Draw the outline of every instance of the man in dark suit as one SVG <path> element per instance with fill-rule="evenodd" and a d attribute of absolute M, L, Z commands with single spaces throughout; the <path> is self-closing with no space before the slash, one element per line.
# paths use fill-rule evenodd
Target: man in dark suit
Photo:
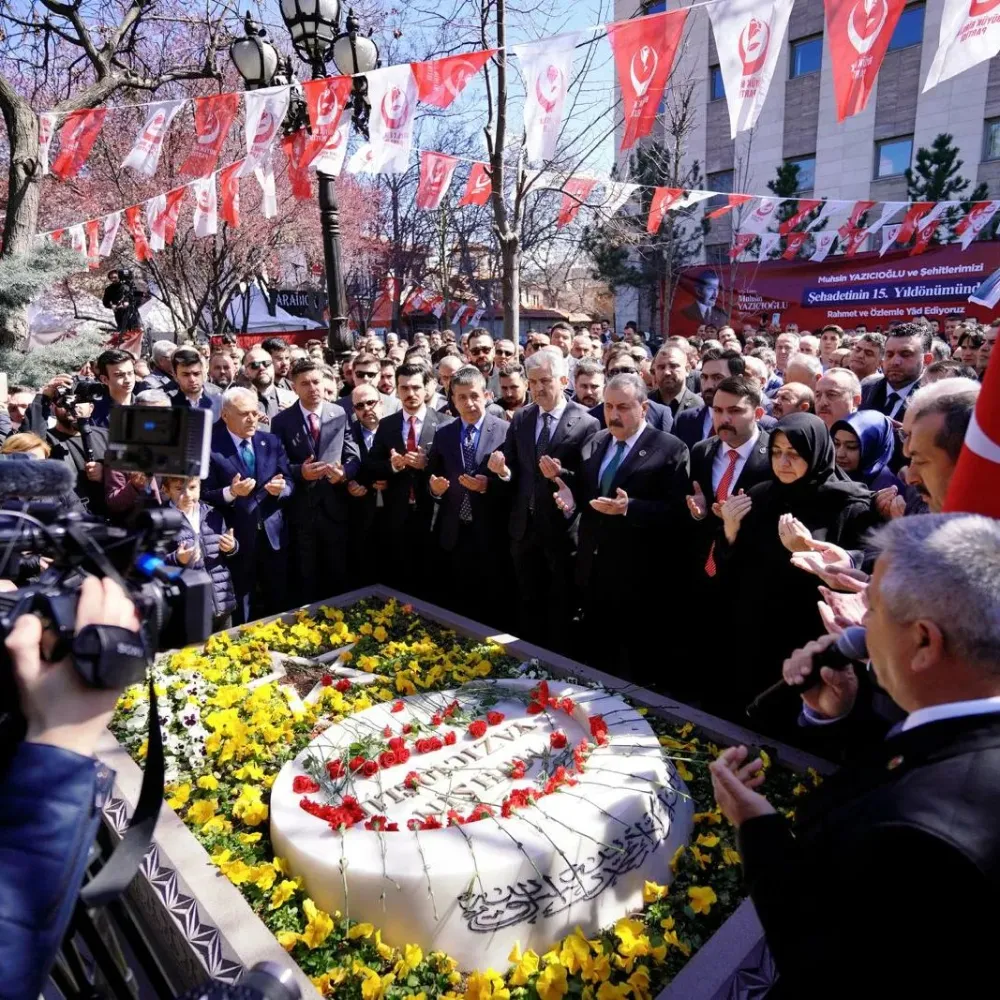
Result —
<path fill-rule="evenodd" d="M 383 492 L 388 485 L 387 481 L 376 481 L 367 486 L 358 480 L 362 478 L 356 472 L 354 477 L 347 480 L 349 528 L 348 557 L 352 584 L 359 587 L 378 582 L 381 571 L 387 558 L 392 558 L 392 554 L 385 551 L 384 510 Z M 348 432 L 353 440 L 363 468 L 368 459 L 379 423 L 382 418 L 382 395 L 372 385 L 363 384 L 356 387 L 351 393 L 356 419 L 348 427 Z"/>
<path fill-rule="evenodd" d="M 686 384 L 688 372 L 688 358 L 686 352 L 676 346 L 665 345 L 657 354 L 653 362 L 653 375 L 659 388 L 650 396 L 653 401 L 669 408 L 675 423 L 681 411 L 702 407 L 703 399 L 689 390 Z"/>
<path fill-rule="evenodd" d="M 559 477 L 570 483 L 581 464 L 583 447 L 598 430 L 597 421 L 580 405 L 566 400 L 563 390 L 568 383 L 566 361 L 560 349 L 543 347 L 526 359 L 525 366 L 533 402 L 515 413 L 503 448 L 491 454 L 487 468 L 503 481 L 513 481 L 512 507 L 509 524 L 512 557 L 520 604 L 520 635 L 548 649 L 565 649 L 568 625 L 576 603 L 572 585 L 572 561 L 576 542 L 575 519 L 566 519 L 553 503 L 554 480 Z"/>
<path fill-rule="evenodd" d="M 701 395 L 703 405 L 682 410 L 675 418 L 673 431 L 692 451 L 696 443 L 712 436 L 713 432 L 712 411 L 712 403 L 717 386 L 725 379 L 734 376 L 742 376 L 745 372 L 745 363 L 743 357 L 736 351 L 713 348 L 705 351 L 702 359 L 701 382 Z"/>
<path fill-rule="evenodd" d="M 360 457 L 354 438 L 347 433 L 348 423 L 343 408 L 323 400 L 323 366 L 309 358 L 293 362 L 289 375 L 299 403 L 279 413 L 272 422 L 272 432 L 281 440 L 288 458 L 296 489 L 289 506 L 298 573 L 293 574 L 293 591 L 299 603 L 309 603 L 335 596 L 348 589 L 347 561 L 348 481 L 355 479 L 360 468 Z"/>
<path fill-rule="evenodd" d="M 842 769 L 804 797 L 796 810 L 795 831 L 756 789 L 763 779 L 760 760 L 747 763 L 746 747 L 729 748 L 711 767 L 715 795 L 724 814 L 738 827 L 744 874 L 779 977 L 768 997 L 929 996 L 977 995 L 994 972 L 995 929 L 978 908 L 1000 888 L 1000 683 L 1000 620 L 997 615 L 996 581 L 1000 578 L 1000 526 L 994 518 L 955 514 L 897 518 L 879 530 L 874 542 L 879 555 L 866 593 L 866 640 L 875 679 L 906 715 L 855 767 Z M 803 694 L 804 707 L 818 720 L 838 719 L 850 710 L 859 688 L 854 672 L 823 669 L 821 685 Z M 928 876 L 948 888 L 949 947 L 911 951 L 940 917 L 940 899 L 927 891 Z M 857 904 L 876 885 L 879 903 L 875 908 Z M 832 641 L 826 636 L 811 651 Z"/>
<path fill-rule="evenodd" d="M 287 457 L 280 439 L 272 434 L 257 430 L 261 417 L 256 393 L 251 389 L 232 387 L 223 394 L 222 419 L 213 428 L 209 470 L 203 495 L 206 502 L 223 510 L 239 544 L 239 550 L 230 563 L 237 602 L 233 623 L 239 624 L 286 609 L 290 603 L 287 594 L 288 527 L 284 514 L 287 502 L 294 489 Z"/>
<path fill-rule="evenodd" d="M 422 365 L 405 363 L 396 370 L 396 392 L 401 404 L 400 410 L 383 418 L 379 424 L 363 471 L 364 485 L 370 487 L 380 480 L 388 483 L 384 492 L 387 543 L 394 558 L 387 565 L 386 582 L 408 594 L 427 597 L 433 588 L 432 575 L 429 571 L 430 535 L 434 504 L 428 488 L 427 458 L 437 430 L 450 420 L 427 406 L 426 394 L 433 377 L 430 369 Z"/>
<path fill-rule="evenodd" d="M 718 328 L 728 323 L 728 316 L 724 311 L 716 306 L 719 290 L 719 276 L 709 269 L 700 273 L 696 278 L 693 285 L 694 301 L 681 310 L 681 315 L 696 324 L 701 325 L 709 325 Z"/>
<path fill-rule="evenodd" d="M 381 361 L 373 354 L 365 352 L 355 357 L 352 369 L 355 387 L 363 385 L 370 385 L 377 390 L 377 386 L 381 372 Z M 382 417 L 400 411 L 400 399 L 395 395 L 388 395 L 380 393 L 381 403 L 380 408 Z M 353 424 L 357 419 L 351 397 L 351 392 L 337 400 L 338 404 L 344 409 L 349 423 Z"/>
<path fill-rule="evenodd" d="M 172 406 L 207 409 L 211 411 L 213 423 L 220 418 L 221 413 L 222 391 L 206 379 L 204 358 L 193 348 L 179 348 L 174 354 L 172 359 L 177 387 L 167 391 Z"/>
<path fill-rule="evenodd" d="M 275 383 L 273 362 L 269 353 L 261 347 L 252 347 L 244 356 L 240 384 L 250 387 L 258 396 L 258 408 L 261 415 L 261 424 L 268 427 L 276 415 L 284 409 L 294 404 L 296 397 L 291 391 L 278 387 Z"/>
<path fill-rule="evenodd" d="M 176 344 L 168 340 L 160 340 L 152 343 L 151 354 L 152 363 L 149 372 L 135 388 L 136 392 L 151 389 L 160 389 L 168 391 L 177 387 L 173 377 L 172 356 L 176 349 Z"/>
<path fill-rule="evenodd" d="M 579 541 L 574 578 L 583 596 L 585 649 L 581 653 L 589 661 L 622 677 L 644 683 L 659 679 L 659 670 L 650 670 L 651 632 L 644 628 L 608 628 L 607 616 L 609 587 L 616 581 L 626 581 L 636 621 L 648 622 L 656 606 L 664 600 L 664 581 L 658 578 L 672 528 L 680 525 L 689 472 L 688 450 L 675 436 L 650 428 L 644 419 L 648 408 L 645 383 L 637 373 L 613 376 L 605 392 L 606 428 L 593 436 L 583 448 L 583 460 L 572 486 L 557 476 L 556 506 L 565 518 L 580 513 Z"/>
<path fill-rule="evenodd" d="M 113 407 L 133 405 L 133 395 L 136 390 L 136 380 L 133 355 L 129 351 L 113 348 L 104 351 L 98 356 L 96 365 L 99 380 L 105 387 L 105 395 L 94 402 L 91 422 L 94 427 L 109 428 L 110 416 Z"/>
<path fill-rule="evenodd" d="M 646 423 L 652 428 L 668 433 L 672 432 L 673 418 L 670 408 L 647 398 Z M 641 376 L 638 363 L 626 352 L 615 354 L 609 354 L 605 376 L 609 380 L 620 374 L 635 374 Z M 603 381 L 602 383 L 601 399 L 589 409 L 589 413 L 597 419 L 601 429 L 605 429 L 605 414 L 603 400 Z"/>
<path fill-rule="evenodd" d="M 428 459 L 429 487 L 438 505 L 435 526 L 437 541 L 448 562 L 448 582 L 445 590 L 450 597 L 449 608 L 494 626 L 504 624 L 495 616 L 502 611 L 505 579 L 504 568 L 509 558 L 503 547 L 507 488 L 493 477 L 487 475 L 489 455 L 502 447 L 510 426 L 505 419 L 488 412 L 486 378 L 479 369 L 470 365 L 459 370 L 451 378 L 451 399 L 460 417 L 441 428 L 435 437 Z M 481 577 L 482 586 L 470 587 L 466 572 L 470 565 L 489 567 L 490 571 Z"/>
<path fill-rule="evenodd" d="M 906 409 L 908 397 L 917 387 L 926 366 L 932 363 L 934 359 L 931 350 L 932 337 L 929 329 L 914 323 L 903 323 L 893 329 L 887 336 L 882 363 L 883 377 L 870 381 L 864 387 L 860 409 L 874 409 L 900 422 Z"/>

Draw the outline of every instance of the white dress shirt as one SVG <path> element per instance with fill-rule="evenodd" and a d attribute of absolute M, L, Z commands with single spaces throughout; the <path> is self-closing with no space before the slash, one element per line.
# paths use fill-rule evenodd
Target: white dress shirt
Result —
<path fill-rule="evenodd" d="M 899 419 L 898 415 L 899 411 L 909 394 L 917 388 L 919 379 L 897 390 L 892 388 L 886 381 L 886 400 L 890 394 L 895 394 L 897 401 L 893 409 L 892 413 L 888 415 L 892 419 Z"/>
<path fill-rule="evenodd" d="M 902 731 L 906 731 L 928 723 L 946 719 L 989 714 L 1000 712 L 1000 696 L 994 696 L 985 698 L 941 704 L 918 709 L 908 715 L 902 726 Z"/>
<path fill-rule="evenodd" d="M 598 475 L 598 483 L 599 485 L 606 469 L 610 463 L 615 453 L 618 442 L 613 436 L 609 440 L 607 450 L 605 456 L 600 465 Z M 636 442 L 648 426 L 644 420 L 635 434 L 626 439 L 624 449 L 619 467 L 624 463 Z"/>
<path fill-rule="evenodd" d="M 298 404 L 304 423 L 307 428 L 309 427 L 309 415 L 312 414 L 321 422 L 321 413 L 323 406 L 322 400 L 314 411 L 308 410 L 300 400 Z"/>
<path fill-rule="evenodd" d="M 749 457 L 753 451 L 760 436 L 759 427 L 757 427 L 752 437 L 735 449 L 723 442 L 717 451 L 712 466 L 712 485 L 713 495 L 717 494 L 719 485 L 729 464 L 729 453 L 735 450 L 740 457 L 736 460 L 731 487 L 736 483 Z"/>
<path fill-rule="evenodd" d="M 427 412 L 427 408 L 424 404 L 415 416 L 415 428 L 414 433 L 419 448 L 419 441 L 425 419 Z M 402 414 L 402 436 L 405 449 L 409 436 L 411 423 L 411 415 L 403 411 Z M 397 470 L 393 469 L 394 472 L 403 470 Z"/>
<path fill-rule="evenodd" d="M 548 412 L 552 417 L 549 428 L 550 434 L 550 441 L 554 435 L 557 427 L 567 406 L 567 401 L 563 395 L 551 411 L 543 411 L 540 407 L 537 417 L 535 432 L 535 440 L 536 444 L 541 434 L 544 423 L 544 414 Z"/>

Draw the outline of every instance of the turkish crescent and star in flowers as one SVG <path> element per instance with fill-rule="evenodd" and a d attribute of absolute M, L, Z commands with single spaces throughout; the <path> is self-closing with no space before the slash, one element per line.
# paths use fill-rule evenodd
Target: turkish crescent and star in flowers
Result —
<path fill-rule="evenodd" d="M 378 164 L 378 171 L 384 173 L 402 173 L 408 168 L 410 152 L 412 147 L 417 95 L 417 85 L 410 64 L 402 64 L 366 74 L 371 111 L 369 126 L 370 139 Z"/>
<path fill-rule="evenodd" d="M 541 42 L 515 46 L 512 50 L 519 60 L 526 89 L 523 114 L 526 156 L 530 163 L 537 163 L 553 159 L 562 125 L 566 96 L 571 77 L 576 47 L 581 38 L 581 33 L 568 33 Z"/>
<path fill-rule="evenodd" d="M 726 3 L 708 5 L 707 11 L 712 24 L 729 110 L 732 138 L 755 125 L 766 98 L 777 61 L 782 49 L 793 0 L 775 0 L 770 4 L 754 0 L 730 0 Z"/>
<path fill-rule="evenodd" d="M 939 44 L 925 82 L 923 92 L 996 55 L 1000 48 L 1000 0 L 944 0 L 940 27 Z"/>
<path fill-rule="evenodd" d="M 608 25 L 608 39 L 613 50 L 624 109 L 624 125 L 621 150 L 630 149 L 638 139 L 647 136 L 652 130 L 686 21 L 687 13 L 687 9 L 671 12 L 663 12 Z"/>
<path fill-rule="evenodd" d="M 418 210 L 435 210 L 439 208 L 443 199 L 449 188 L 458 162 L 457 158 L 449 155 L 435 152 L 421 151 L 419 183 L 416 195 L 416 206 Z"/>
<path fill-rule="evenodd" d="M 213 96 L 195 99 L 194 117 L 196 138 L 194 146 L 179 169 L 181 175 L 203 177 L 211 173 L 215 168 L 239 106 L 239 94 L 225 93 Z"/>

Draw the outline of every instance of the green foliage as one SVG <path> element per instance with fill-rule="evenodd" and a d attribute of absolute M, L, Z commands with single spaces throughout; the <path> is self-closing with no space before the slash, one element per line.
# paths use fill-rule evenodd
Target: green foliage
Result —
<path fill-rule="evenodd" d="M 20 317 L 22 311 L 32 299 L 58 281 L 81 268 L 81 258 L 77 252 L 45 241 L 24 254 L 0 257 L 0 331 L 6 332 L 11 329 L 13 320 Z"/>
<path fill-rule="evenodd" d="M 88 360 L 93 359 L 107 347 L 108 332 L 94 323 L 86 323 L 76 335 L 46 346 L 44 350 L 35 350 L 26 352 L 19 348 L 0 348 L 0 370 L 7 374 L 9 384 L 25 385 L 34 388 L 41 388 L 56 374 L 65 373 L 74 374 Z"/>
<path fill-rule="evenodd" d="M 776 215 L 776 225 L 771 228 L 771 232 L 777 232 L 780 225 L 797 213 L 797 201 L 801 197 L 800 184 L 800 165 L 794 162 L 784 162 L 777 167 L 775 179 L 767 182 L 768 189 L 779 198 L 796 200 L 787 201 L 779 205 Z M 822 213 L 825 205 L 825 198 L 824 204 L 811 211 L 793 227 L 793 232 L 803 232 L 813 225 Z M 799 253 L 812 252 L 811 242 L 807 241 Z M 822 229 L 824 223 L 820 223 L 815 229 Z"/>

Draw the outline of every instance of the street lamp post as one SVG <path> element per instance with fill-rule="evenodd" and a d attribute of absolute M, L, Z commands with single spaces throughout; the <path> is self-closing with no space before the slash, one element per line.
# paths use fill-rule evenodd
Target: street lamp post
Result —
<path fill-rule="evenodd" d="M 340 74 L 355 76 L 351 103 L 353 124 L 366 136 L 368 111 L 366 82 L 360 74 L 373 71 L 379 63 L 378 48 L 373 40 L 359 33 L 359 24 L 351 8 L 348 12 L 345 32 L 339 32 L 340 0 L 280 0 L 281 13 L 296 52 L 310 67 L 314 79 L 326 77 L 326 63 L 332 57 Z M 329 311 L 328 346 L 343 359 L 353 348 L 346 315 L 347 307 L 340 240 L 339 208 L 333 175 L 317 169 L 319 204 Z M 265 38 L 265 31 L 255 26 L 248 11 L 245 20 L 246 38 L 235 41 L 230 48 L 231 57 L 249 89 L 268 85 L 278 66 L 277 52 Z M 301 117 L 301 101 L 296 115 Z"/>

